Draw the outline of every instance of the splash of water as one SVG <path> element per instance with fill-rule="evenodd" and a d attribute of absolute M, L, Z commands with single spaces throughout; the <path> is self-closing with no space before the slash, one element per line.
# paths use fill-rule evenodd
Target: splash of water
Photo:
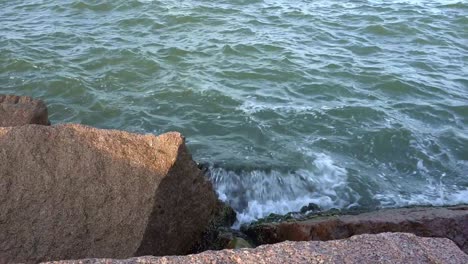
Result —
<path fill-rule="evenodd" d="M 337 166 L 330 157 L 324 154 L 317 154 L 309 169 L 301 169 L 294 171 L 282 172 L 278 170 L 257 170 L 236 172 L 220 168 L 210 168 L 210 176 L 220 198 L 232 206 L 237 212 L 237 222 L 234 227 L 238 227 L 243 224 L 248 223 L 267 216 L 272 213 L 279 214 L 285 214 L 289 212 L 299 211 L 303 206 L 313 203 L 325 209 L 334 207 L 341 208 L 353 206 L 359 198 L 359 195 L 348 187 L 346 169 Z"/>

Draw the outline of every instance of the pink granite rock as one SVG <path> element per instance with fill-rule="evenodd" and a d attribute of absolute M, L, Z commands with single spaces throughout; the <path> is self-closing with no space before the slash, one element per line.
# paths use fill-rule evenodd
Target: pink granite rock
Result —
<path fill-rule="evenodd" d="M 464 205 L 459 206 L 445 207 L 424 207 L 406 208 L 388 209 L 355 215 L 344 215 L 318 216 L 307 220 L 295 221 L 295 220 L 276 223 L 264 223 L 250 226 L 246 231 L 247 234 L 255 239 L 258 244 L 271 244 L 289 240 L 290 241 L 299 241 L 318 240 L 322 241 L 347 238 L 354 235 L 363 234 L 373 234 L 385 232 L 399 232 L 412 233 L 419 236 L 430 237 L 443 237 L 448 238 L 455 242 L 465 253 L 468 253 L 468 206 Z"/>
<path fill-rule="evenodd" d="M 0 127 L 0 263 L 36 262 L 58 259 L 97 257 L 126 258 L 135 256 L 188 254 L 200 239 L 216 210 L 217 198 L 209 181 L 197 167 L 186 147 L 184 138 L 178 132 L 170 132 L 159 136 L 134 134 L 122 131 L 98 129 L 80 125 L 65 125 L 53 126 L 25 125 L 12 127 Z"/>
<path fill-rule="evenodd" d="M 0 127 L 19 126 L 29 124 L 49 125 L 48 115 L 47 108 L 43 101 L 34 99 L 30 97 L 25 96 L 5 95 L 0 95 Z"/>
<path fill-rule="evenodd" d="M 138 263 L 155 264 L 183 264 L 187 263 L 196 264 L 228 264 L 232 263 L 245 264 L 257 264 L 276 263 L 280 264 L 293 263 L 303 264 L 334 263 L 338 264 L 353 263 L 360 264 L 373 263 L 390 263 L 394 264 L 423 263 L 464 264 L 468 263 L 468 256 L 461 251 L 451 240 L 443 238 L 424 238 L 405 233 L 382 233 L 375 235 L 358 235 L 347 239 L 330 241 L 286 242 L 270 245 L 261 246 L 254 249 L 248 249 L 209 251 L 194 255 L 182 256 L 155 257 L 149 256 L 122 260 L 112 259 L 87 259 L 49 262 L 49 264 L 134 264 Z"/>

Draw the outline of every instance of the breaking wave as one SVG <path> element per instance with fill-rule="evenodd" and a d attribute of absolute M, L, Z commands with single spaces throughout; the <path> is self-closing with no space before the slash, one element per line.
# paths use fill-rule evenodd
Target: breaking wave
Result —
<path fill-rule="evenodd" d="M 235 228 L 272 214 L 284 214 L 299 211 L 302 207 L 311 203 L 318 205 L 324 209 L 336 207 L 340 208 L 351 207 L 358 201 L 359 195 L 350 188 L 347 182 L 347 170 L 337 166 L 330 157 L 324 154 L 317 154 L 310 168 L 284 172 L 277 170 L 268 170 L 235 171 L 211 167 L 209 175 L 214 184 L 220 199 L 231 205 L 237 212 L 237 222 Z"/>

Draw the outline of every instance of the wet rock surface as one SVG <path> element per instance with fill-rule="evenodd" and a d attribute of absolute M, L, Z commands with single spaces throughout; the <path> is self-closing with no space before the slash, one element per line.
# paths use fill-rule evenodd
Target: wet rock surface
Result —
<path fill-rule="evenodd" d="M 191 253 L 197 253 L 208 250 L 220 250 L 226 248 L 229 243 L 234 239 L 234 233 L 238 233 L 238 231 L 231 228 L 236 220 L 236 213 L 233 208 L 223 202 L 218 201 L 215 211 L 215 213 L 207 227 L 203 233 L 201 240 L 196 244 Z"/>
<path fill-rule="evenodd" d="M 0 95 L 0 127 L 19 126 L 29 124 L 49 125 L 48 114 L 47 108 L 43 101 L 31 98 L 26 96 L 4 95 Z"/>
<path fill-rule="evenodd" d="M 243 230 L 258 244 L 272 244 L 288 240 L 291 241 L 301 241 L 318 240 L 323 241 L 347 238 L 359 234 L 373 234 L 387 232 L 405 232 L 414 234 L 425 237 L 444 237 L 450 239 L 456 243 L 464 252 L 468 253 L 468 205 L 459 205 L 461 206 L 443 207 L 419 207 L 409 208 L 389 209 L 352 215 L 319 215 L 306 220 L 297 221 L 293 220 L 275 223 L 265 223 L 253 224 Z"/>
<path fill-rule="evenodd" d="M 181 256 L 155 257 L 150 256 L 121 260 L 111 259 L 89 259 L 49 262 L 57 264 L 70 264 L 74 263 L 87 264 L 96 263 L 105 264 L 129 264 L 136 263 L 159 264 L 177 264 L 188 263 L 209 264 L 221 263 L 225 264 L 234 263 L 256 264 L 267 263 L 373 263 L 440 263 L 463 264 L 468 263 L 468 256 L 461 251 L 452 241 L 444 238 L 425 238 L 403 233 L 384 233 L 375 235 L 359 235 L 346 239 L 323 242 L 319 241 L 295 242 L 284 242 L 272 245 L 266 245 L 253 249 L 224 250 L 220 251 L 209 251 L 195 255 Z"/>
<path fill-rule="evenodd" d="M 217 199 L 211 185 L 193 161 L 185 146 L 184 139 L 179 133 L 171 132 L 159 136 L 134 134 L 115 130 L 102 130 L 80 125 L 66 125 L 52 126 L 27 125 L 0 128 L 0 240 L 0 263 L 25 262 L 34 263 L 40 261 L 97 257 L 126 258 L 134 256 L 187 254 L 200 239 L 216 209 Z"/>

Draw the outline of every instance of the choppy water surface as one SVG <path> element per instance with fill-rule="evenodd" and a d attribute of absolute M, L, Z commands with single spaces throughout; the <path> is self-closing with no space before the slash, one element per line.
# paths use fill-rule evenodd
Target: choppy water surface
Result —
<path fill-rule="evenodd" d="M 280 213 L 297 210 L 312 201 L 325 208 L 380 207 L 414 204 L 450 204 L 468 201 L 468 1 L 310 1 L 306 0 L 146 1 L 125 0 L 109 1 L 68 0 L 58 1 L 32 1 L 0 1 L 0 92 L 35 96 L 48 101 L 52 123 L 77 122 L 104 128 L 114 128 L 143 133 L 160 133 L 172 130 L 180 131 L 187 137 L 189 146 L 197 161 L 212 164 L 211 177 L 221 197 L 231 203 L 239 213 L 239 222 L 248 222 L 273 212 Z"/>

